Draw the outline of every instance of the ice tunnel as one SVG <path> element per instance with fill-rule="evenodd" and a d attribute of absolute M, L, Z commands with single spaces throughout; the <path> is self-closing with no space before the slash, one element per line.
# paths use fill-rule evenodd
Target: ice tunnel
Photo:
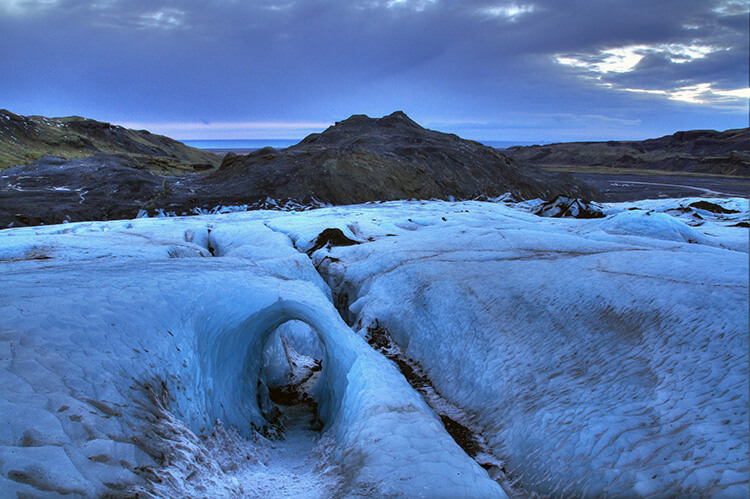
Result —
<path fill-rule="evenodd" d="M 301 418 L 304 411 L 309 417 L 309 428 L 313 430 L 321 430 L 322 423 L 317 416 L 317 408 L 319 379 L 323 365 L 325 348 L 318 335 L 308 324 L 295 320 L 282 323 L 271 335 L 266 342 L 262 356 L 262 365 L 258 383 L 258 402 L 265 419 L 279 427 L 286 426 L 281 422 L 290 418 L 282 418 L 292 407 L 298 423 L 302 423 Z"/>
<path fill-rule="evenodd" d="M 297 300 L 280 299 L 245 318 L 234 327 L 223 327 L 219 324 L 203 323 L 197 332 L 196 352 L 201 366 L 205 413 L 212 421 L 218 419 L 248 434 L 269 423 L 264 416 L 263 401 L 267 394 L 260 392 L 269 377 L 278 376 L 268 366 L 268 348 L 281 325 L 293 321 L 301 321 L 318 337 L 309 347 L 319 349 L 322 370 L 315 386 L 315 398 L 318 405 L 317 415 L 332 446 L 331 459 L 337 462 L 349 482 L 354 484 L 379 483 L 387 475 L 389 484 L 382 485 L 384 491 L 419 496 L 441 483 L 441 490 L 455 491 L 457 496 L 472 496 L 503 497 L 504 493 L 497 483 L 457 445 L 444 429 L 439 419 L 391 362 L 378 354 L 346 325 L 329 302 L 325 308 Z"/>
<path fill-rule="evenodd" d="M 308 325 L 310 330 L 317 335 L 322 355 L 321 364 L 323 369 L 317 385 L 317 402 L 319 406 L 319 418 L 325 424 L 329 422 L 336 412 L 348 385 L 348 375 L 357 355 L 347 343 L 347 337 L 352 333 L 342 324 L 337 324 L 335 320 L 299 301 L 280 300 L 275 303 L 249 316 L 237 326 L 224 329 L 207 327 L 198 332 L 197 353 L 199 357 L 207 386 L 205 390 L 207 413 L 213 419 L 218 419 L 237 428 L 245 434 L 268 424 L 261 406 L 268 393 L 260 393 L 267 384 L 266 373 L 269 367 L 264 360 L 264 353 L 268 356 L 268 343 L 282 324 L 298 321 Z"/>

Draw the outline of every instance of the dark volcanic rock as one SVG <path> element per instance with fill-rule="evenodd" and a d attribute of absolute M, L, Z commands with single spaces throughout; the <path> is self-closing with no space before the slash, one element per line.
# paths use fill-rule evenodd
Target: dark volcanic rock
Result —
<path fill-rule="evenodd" d="M 509 148 L 503 151 L 508 156 L 522 163 L 534 165 L 561 168 L 596 167 L 655 170 L 718 174 L 741 176 L 750 176 L 750 129 L 745 128 L 719 132 L 711 130 L 699 130 L 678 132 L 669 136 L 641 141 L 577 142 L 553 144 L 538 146 L 518 146 Z"/>
<path fill-rule="evenodd" d="M 310 255 L 319 249 L 326 247 L 341 246 L 347 246 L 360 244 L 360 242 L 351 239 L 346 236 L 341 229 L 335 228 L 327 228 L 318 235 L 312 247 L 306 252 Z"/>
<path fill-rule="evenodd" d="M 530 167 L 518 167 L 495 149 L 451 135 L 424 129 L 400 112 L 378 119 L 354 116 L 287 149 L 265 148 L 244 156 L 227 155 L 217 171 L 176 176 L 157 175 L 151 170 L 156 157 L 100 154 L 88 158 L 68 161 L 61 158 L 46 157 L 29 165 L 0 172 L 0 226 L 48 224 L 65 221 L 100 220 L 134 217 L 141 209 L 151 214 L 160 209 L 178 214 L 222 206 L 240 205 L 261 206 L 270 198 L 281 202 L 346 204 L 403 199 L 465 199 L 498 196 L 508 192 L 519 198 L 541 197 L 548 199 L 561 195 L 589 200 L 595 192 L 581 181 Z M 109 132 L 101 130 L 90 135 Z"/>
<path fill-rule="evenodd" d="M 700 201 L 694 202 L 689 205 L 692 209 L 693 208 L 704 210 L 717 214 L 729 214 L 740 213 L 736 210 L 728 209 L 723 207 L 720 205 L 706 201 L 702 200 Z"/>
<path fill-rule="evenodd" d="M 315 200 L 332 204 L 350 204 L 383 200 L 447 198 L 467 199 L 497 196 L 508 192 L 523 198 L 541 197 L 551 198 L 559 194 L 590 198 L 593 192 L 587 185 L 570 177 L 562 177 L 534 168 L 523 168 L 515 165 L 497 150 L 456 136 L 425 129 L 400 112 L 376 119 L 357 114 L 318 134 L 311 135 L 295 146 L 279 151 L 268 148 L 243 156 L 227 156 L 220 168 L 210 176 L 211 187 L 201 191 L 204 199 L 216 198 L 212 190 L 218 189 L 223 199 L 230 198 L 239 204 L 267 197 L 307 202 Z"/>
<path fill-rule="evenodd" d="M 87 158 L 71 160 L 49 156 L 41 159 L 29 165 L 13 168 L 0 173 L 0 227 L 59 223 L 65 221 L 101 220 L 131 218 L 135 217 L 141 209 L 152 210 L 169 206 L 169 199 L 183 196 L 188 192 L 171 178 L 157 175 L 147 170 L 134 158 L 124 155 L 113 155 L 100 153 Z"/>
<path fill-rule="evenodd" d="M 544 217 L 559 218 L 567 217 L 584 219 L 601 218 L 605 216 L 600 207 L 593 203 L 589 203 L 578 199 L 573 199 L 563 196 L 559 196 L 553 200 L 542 204 L 534 210 L 534 214 Z"/>

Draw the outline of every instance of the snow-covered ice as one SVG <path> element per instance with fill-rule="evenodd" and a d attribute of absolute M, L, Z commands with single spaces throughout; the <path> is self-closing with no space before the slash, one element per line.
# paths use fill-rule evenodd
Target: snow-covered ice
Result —
<path fill-rule="evenodd" d="M 261 211 L 0 230 L 0 377 L 0 488 L 9 495 L 108 494 L 293 496 L 303 489 L 311 496 L 389 495 L 415 497 L 504 497 L 504 489 L 455 443 L 436 414 L 394 364 L 367 344 L 368 329 L 377 323 L 421 370 L 444 400 L 468 416 L 504 469 L 505 489 L 551 496 L 650 495 L 747 496 L 748 487 L 748 239 L 746 199 L 712 200 L 729 214 L 689 207 L 700 198 L 604 205 L 605 218 L 586 220 L 541 218 L 530 213 L 535 203 L 443 202 L 396 202 L 291 212 Z M 268 440 L 274 387 L 310 378 L 295 371 L 322 366 L 309 390 L 322 431 L 302 423 L 301 406 L 284 409 L 286 439 Z M 319 233 L 333 227 L 360 244 L 311 250 Z"/>

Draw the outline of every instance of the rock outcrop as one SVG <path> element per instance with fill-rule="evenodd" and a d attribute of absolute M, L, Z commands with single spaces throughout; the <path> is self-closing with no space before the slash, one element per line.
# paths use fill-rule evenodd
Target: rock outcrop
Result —
<path fill-rule="evenodd" d="M 554 218 L 578 218 L 582 219 L 601 218 L 605 217 L 604 213 L 596 203 L 588 203 L 577 199 L 573 199 L 563 196 L 559 196 L 553 200 L 545 202 L 536 208 L 533 213 L 539 216 Z"/>
<path fill-rule="evenodd" d="M 79 117 L 51 118 L 36 116 L 22 116 L 0 109 L 0 170 L 26 164 L 50 155 L 71 159 L 88 157 L 97 153 L 122 153 L 135 156 L 139 162 L 156 173 L 169 174 L 191 172 L 215 168 L 220 162 L 220 158 L 212 153 L 187 146 L 175 140 L 143 130 L 133 130 L 107 123 Z"/>
<path fill-rule="evenodd" d="M 525 164 L 574 170 L 581 167 L 598 167 L 604 169 L 635 169 L 716 174 L 740 176 L 750 176 L 750 129 L 744 128 L 720 132 L 711 130 L 684 131 L 660 138 L 638 141 L 576 142 L 529 146 L 516 146 L 503 150 L 504 154 L 515 160 Z"/>
<path fill-rule="evenodd" d="M 243 203 L 249 197 L 268 197 L 306 202 L 315 200 L 332 204 L 344 204 L 403 199 L 467 199 L 498 196 L 508 192 L 522 198 L 553 198 L 560 194 L 576 197 L 590 198 L 593 192 L 586 184 L 569 177 L 552 174 L 536 168 L 520 167 L 496 149 L 452 135 L 426 129 L 417 124 L 401 111 L 376 119 L 357 114 L 317 134 L 310 135 L 298 144 L 280 151 L 265 148 L 245 156 L 227 156 L 218 170 L 209 176 L 211 189 L 219 188 L 223 196 Z M 203 199 L 215 199 L 209 191 Z"/>

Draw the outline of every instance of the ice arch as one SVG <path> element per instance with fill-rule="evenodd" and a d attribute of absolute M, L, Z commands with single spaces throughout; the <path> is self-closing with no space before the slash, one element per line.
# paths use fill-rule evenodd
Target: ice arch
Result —
<path fill-rule="evenodd" d="M 306 323 L 296 320 L 291 320 L 280 325 L 268 338 L 263 349 L 261 374 L 259 383 L 263 385 L 260 389 L 261 405 L 264 411 L 266 418 L 277 416 L 268 402 L 276 403 L 271 399 L 275 398 L 282 402 L 302 402 L 306 399 L 305 394 L 316 400 L 318 397 L 316 388 L 320 373 L 314 373 L 321 370 L 325 349 L 318 334 Z M 263 395 L 268 391 L 268 401 Z"/>
<path fill-rule="evenodd" d="M 317 334 L 324 347 L 322 374 L 316 385 L 318 392 L 318 417 L 323 423 L 330 459 L 337 464 L 349 491 L 371 492 L 375 483 L 379 494 L 424 497 L 437 490 L 447 497 L 506 497 L 499 485 L 451 439 L 435 414 L 412 388 L 394 365 L 377 353 L 345 324 L 330 301 L 319 296 L 288 293 L 296 298 L 260 298 L 254 313 L 233 319 L 217 316 L 214 309 L 197 325 L 195 351 L 201 374 L 196 380 L 195 394 L 203 397 L 202 416 L 222 421 L 246 432 L 265 423 L 258 403 L 257 381 L 262 367 L 262 353 L 267 339 L 284 322 L 298 320 L 308 324 Z M 181 416 L 191 424 L 200 423 Z"/>
<path fill-rule="evenodd" d="M 222 328 L 206 328 L 198 332 L 197 351 L 205 378 L 210 386 L 206 393 L 206 407 L 208 414 L 214 419 L 220 419 L 246 433 L 254 426 L 259 427 L 265 423 L 258 404 L 258 380 L 262 367 L 262 354 L 267 340 L 280 325 L 288 321 L 297 320 L 308 324 L 318 336 L 324 348 L 323 371 L 318 385 L 320 389 L 319 418 L 326 425 L 337 412 L 348 384 L 348 375 L 357 357 L 357 353 L 351 342 L 352 333 L 340 319 L 321 309 L 299 301 L 278 299 L 279 300 L 252 314 L 234 327 Z"/>

